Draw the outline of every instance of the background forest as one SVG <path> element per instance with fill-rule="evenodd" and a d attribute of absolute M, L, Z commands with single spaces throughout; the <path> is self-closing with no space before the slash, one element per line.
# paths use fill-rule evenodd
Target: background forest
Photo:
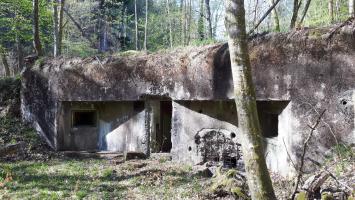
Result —
<path fill-rule="evenodd" d="M 25 57 L 36 53 L 36 45 L 32 45 L 35 40 L 41 49 L 40 55 L 51 56 L 67 55 L 84 57 L 100 53 L 112 53 L 130 50 L 140 50 L 155 51 L 180 46 L 209 44 L 226 40 L 224 26 L 224 1 L 218 0 L 14 0 L 0 0 L 0 52 L 1 56 L 0 69 L 0 75 L 10 76 L 18 73 L 22 68 Z M 352 0 L 253 0 L 245 1 L 247 28 L 255 33 L 278 31 L 287 31 L 292 28 L 329 25 L 347 19 L 349 15 Z M 254 29 L 268 10 L 276 2 L 276 7 L 254 31 Z M 36 10 L 36 1 L 38 5 L 38 20 L 34 18 Z M 38 34 L 35 34 L 36 26 L 38 21 Z"/>

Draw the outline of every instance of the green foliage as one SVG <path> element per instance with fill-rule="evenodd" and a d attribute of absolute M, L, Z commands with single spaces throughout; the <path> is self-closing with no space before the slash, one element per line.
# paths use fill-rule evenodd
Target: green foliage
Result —
<path fill-rule="evenodd" d="M 303 191 L 302 191 L 296 195 L 296 200 L 307 200 L 307 193 Z"/>
<path fill-rule="evenodd" d="M 77 56 L 82 57 L 88 57 L 94 55 L 98 53 L 97 49 L 93 49 L 89 44 L 89 43 L 81 41 L 82 42 L 76 42 L 64 40 L 63 43 L 64 50 L 63 53 L 67 55 Z"/>
<path fill-rule="evenodd" d="M 20 42 L 25 48 L 30 50 L 26 53 L 31 53 L 32 47 L 32 2 L 31 0 L 0 0 L 0 46 L 2 46 L 8 50 L 15 49 L 16 42 Z M 48 49 L 51 47 L 52 37 L 52 16 L 50 7 L 49 3 L 45 0 L 40 0 L 39 8 L 40 26 L 40 35 L 45 48 Z"/>
<path fill-rule="evenodd" d="M 124 199 L 128 198 L 139 199 L 192 199 L 203 191 L 203 179 L 192 176 L 179 165 L 168 162 L 163 164 L 159 164 L 155 161 L 146 161 L 144 169 L 136 168 L 131 171 L 126 171 L 126 165 L 130 164 L 134 165 L 136 161 L 128 162 L 118 165 L 110 165 L 107 160 L 95 159 L 75 160 L 67 159 L 53 159 L 40 162 L 36 161 L 0 162 L 0 199 L 116 199 Z M 3 187 L 1 184 L 9 174 L 12 180 L 9 179 Z M 170 172 L 175 171 L 175 173 Z"/>
<path fill-rule="evenodd" d="M 339 144 L 333 147 L 330 155 L 328 155 L 325 166 L 329 164 L 329 163 L 333 163 L 335 164 L 334 168 L 335 168 L 336 175 L 338 176 L 348 169 L 347 168 L 353 164 L 354 160 L 354 156 L 355 154 L 352 147 L 348 145 L 343 144 Z"/>
<path fill-rule="evenodd" d="M 348 18 L 348 0 L 339 0 L 339 7 L 336 7 L 335 1 L 334 3 L 334 21 L 332 22 L 329 14 L 328 7 L 328 1 L 320 0 L 312 0 L 307 14 L 304 23 L 305 26 L 313 27 L 322 26 L 328 25 L 333 23 L 342 21 Z"/>
<path fill-rule="evenodd" d="M 213 39 L 206 39 L 200 40 L 196 39 L 198 40 L 193 40 L 191 43 L 192 46 L 202 46 L 206 45 L 215 44 L 219 42 Z"/>

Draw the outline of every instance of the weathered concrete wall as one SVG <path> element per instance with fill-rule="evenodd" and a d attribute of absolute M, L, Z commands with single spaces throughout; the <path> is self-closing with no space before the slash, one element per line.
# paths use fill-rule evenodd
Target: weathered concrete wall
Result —
<path fill-rule="evenodd" d="M 25 121 L 30 123 L 46 141 L 51 148 L 56 149 L 57 145 L 57 139 L 56 117 L 58 108 L 58 104 L 56 92 L 53 87 L 53 85 L 57 85 L 56 80 L 50 79 L 44 76 L 40 73 L 34 71 L 30 72 L 31 71 L 28 67 L 22 75 L 21 100 L 21 109 L 22 117 Z"/>
<path fill-rule="evenodd" d="M 129 151 L 143 151 L 142 142 L 146 133 L 145 126 L 145 111 L 143 106 L 135 110 L 134 106 L 135 102 L 62 102 L 62 109 L 58 115 L 58 130 L 59 149 L 64 150 L 92 150 L 109 151 L 122 152 L 126 150 Z M 96 111 L 97 115 L 97 125 L 94 127 L 72 127 L 72 111 L 87 110 Z M 138 103 L 143 104 L 143 101 Z"/>

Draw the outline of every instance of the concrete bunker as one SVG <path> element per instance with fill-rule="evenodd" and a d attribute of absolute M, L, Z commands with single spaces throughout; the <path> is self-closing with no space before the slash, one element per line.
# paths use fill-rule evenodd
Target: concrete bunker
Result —
<path fill-rule="evenodd" d="M 86 151 L 106 151 L 121 152 L 125 151 L 156 152 L 170 152 L 174 161 L 196 164 L 204 161 L 194 137 L 203 129 L 212 129 L 205 135 L 215 135 L 220 130 L 236 134 L 236 143 L 240 143 L 239 137 L 237 113 L 233 101 L 234 95 L 229 58 L 228 46 L 224 44 L 214 44 L 209 46 L 177 49 L 162 53 L 118 55 L 104 57 L 98 61 L 96 57 L 82 58 L 65 58 L 45 59 L 24 70 L 22 80 L 21 107 L 24 120 L 31 123 L 53 149 L 57 150 Z M 314 159 L 322 158 L 323 152 L 335 145 L 334 137 L 339 142 L 354 144 L 354 80 L 354 48 L 353 25 L 346 25 L 333 36 L 330 43 L 322 37 L 311 37 L 311 29 L 306 29 L 292 33 L 292 38 L 289 33 L 269 34 L 252 38 L 249 42 L 253 79 L 262 132 L 265 138 L 265 153 L 269 170 L 287 175 L 293 172 L 289 157 L 297 161 L 300 148 L 309 130 L 308 124 L 317 116 L 317 112 L 327 109 L 324 119 L 325 126 L 320 126 L 318 145 L 309 150 L 316 153 L 310 157 Z M 319 57 L 319 49 L 325 52 Z"/>

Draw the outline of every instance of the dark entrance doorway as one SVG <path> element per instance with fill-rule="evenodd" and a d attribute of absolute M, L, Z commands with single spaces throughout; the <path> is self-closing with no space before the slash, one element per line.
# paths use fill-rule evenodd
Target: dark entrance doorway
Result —
<path fill-rule="evenodd" d="M 172 109 L 172 102 L 170 101 L 161 101 L 160 106 L 160 130 L 160 134 L 157 135 L 157 141 L 160 147 L 162 152 L 170 152 L 171 148 L 172 148 L 171 137 L 171 129 Z"/>

